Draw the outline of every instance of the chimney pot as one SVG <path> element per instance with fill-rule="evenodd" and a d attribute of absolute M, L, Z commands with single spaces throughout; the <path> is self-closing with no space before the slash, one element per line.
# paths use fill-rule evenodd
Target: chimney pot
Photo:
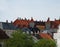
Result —
<path fill-rule="evenodd" d="M 6 20 L 6 23 L 8 23 L 8 20 Z"/>

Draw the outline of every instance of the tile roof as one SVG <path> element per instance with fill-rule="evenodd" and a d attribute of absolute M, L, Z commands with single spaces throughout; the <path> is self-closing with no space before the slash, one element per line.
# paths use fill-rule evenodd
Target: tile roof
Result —
<path fill-rule="evenodd" d="M 2 22 L 3 29 L 14 30 L 18 29 L 12 24 L 14 23 L 8 23 Z"/>
<path fill-rule="evenodd" d="M 52 38 L 49 34 L 45 33 L 40 33 L 39 36 L 40 34 L 41 38 L 48 39 L 52 39 Z"/>

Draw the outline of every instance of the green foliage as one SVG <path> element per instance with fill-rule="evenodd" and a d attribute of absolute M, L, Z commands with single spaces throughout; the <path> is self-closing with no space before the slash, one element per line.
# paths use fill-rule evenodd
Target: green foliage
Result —
<path fill-rule="evenodd" d="M 5 41 L 5 43 L 4 47 L 56 47 L 56 45 L 55 41 L 47 39 L 41 39 L 36 43 L 34 45 L 34 42 L 32 36 L 24 33 L 20 30 L 18 30 L 12 34 L 12 38 L 9 38 L 9 39 Z"/>
<path fill-rule="evenodd" d="M 56 45 L 55 41 L 48 39 L 41 39 L 36 43 L 35 44 L 33 47 L 56 47 Z"/>
<path fill-rule="evenodd" d="M 9 39 L 5 41 L 5 43 L 4 47 L 32 47 L 34 43 L 32 37 L 29 35 L 22 33 L 22 31 L 20 30 L 18 30 L 12 34 L 12 38 Z"/>

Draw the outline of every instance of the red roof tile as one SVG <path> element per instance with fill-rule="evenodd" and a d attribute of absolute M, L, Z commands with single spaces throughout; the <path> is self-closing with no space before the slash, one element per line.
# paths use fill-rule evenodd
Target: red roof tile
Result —
<path fill-rule="evenodd" d="M 40 33 L 39 35 L 43 38 L 48 39 L 52 39 L 52 38 L 49 34 L 45 33 Z"/>

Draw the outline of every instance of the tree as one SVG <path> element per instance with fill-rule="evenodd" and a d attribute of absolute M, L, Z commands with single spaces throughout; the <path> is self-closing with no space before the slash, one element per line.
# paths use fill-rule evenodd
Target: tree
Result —
<path fill-rule="evenodd" d="M 35 44 L 33 47 L 56 47 L 56 45 L 55 41 L 48 39 L 41 39 L 36 43 Z"/>
<path fill-rule="evenodd" d="M 24 33 L 20 30 L 17 31 L 12 34 L 12 38 L 9 38 L 9 39 L 5 41 L 5 43 L 4 47 L 32 47 L 34 43 L 32 38 L 31 35 L 28 35 Z"/>

